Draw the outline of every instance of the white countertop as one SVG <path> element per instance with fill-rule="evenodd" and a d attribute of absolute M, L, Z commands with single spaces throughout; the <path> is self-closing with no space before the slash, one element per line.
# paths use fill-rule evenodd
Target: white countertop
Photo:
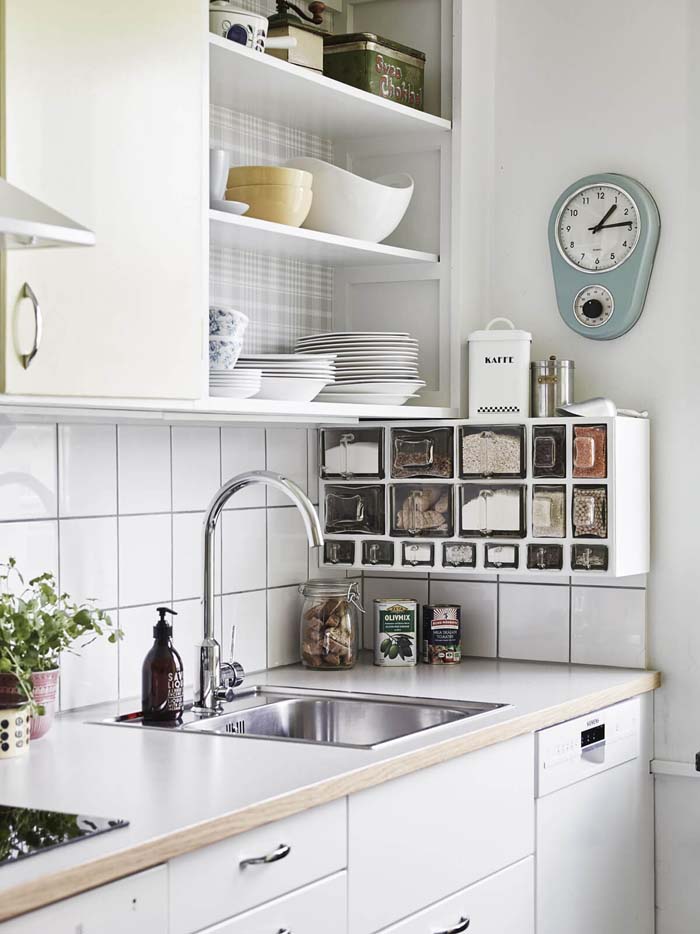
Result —
<path fill-rule="evenodd" d="M 657 673 L 621 669 L 470 659 L 455 667 L 375 668 L 366 657 L 353 671 L 334 673 L 307 671 L 296 665 L 249 677 L 249 684 L 266 684 L 509 704 L 513 706 L 468 721 L 444 726 L 370 750 L 334 747 L 229 736 L 114 727 L 84 722 L 131 711 L 135 704 L 109 705 L 58 717 L 50 733 L 32 746 L 27 756 L 0 762 L 0 800 L 2 804 L 128 819 L 129 826 L 0 868 L 0 919 L 126 874 L 125 852 L 132 851 L 131 872 L 273 819 L 264 809 L 276 801 L 275 816 L 297 811 L 476 748 L 555 723 L 657 687 Z M 56 886 L 35 884 L 55 875 Z M 187 832 L 198 826 L 197 841 Z"/>

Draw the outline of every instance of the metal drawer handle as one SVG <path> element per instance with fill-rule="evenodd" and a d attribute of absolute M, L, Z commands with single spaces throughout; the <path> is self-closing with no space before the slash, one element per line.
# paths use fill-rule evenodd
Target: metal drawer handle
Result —
<path fill-rule="evenodd" d="M 291 851 L 291 846 L 282 843 L 276 850 L 262 857 L 250 858 L 242 860 L 239 865 L 242 870 L 248 866 L 274 863 L 288 856 Z"/>
<path fill-rule="evenodd" d="M 470 924 L 470 919 L 462 916 L 456 927 L 439 932 L 436 932 L 436 934 L 461 934 L 469 928 Z"/>
<path fill-rule="evenodd" d="M 33 306 L 34 311 L 35 331 L 33 346 L 30 352 L 21 356 L 22 364 L 25 370 L 28 369 L 39 349 L 41 343 L 43 331 L 43 321 L 40 307 L 36 296 L 30 285 L 25 282 L 21 294 L 21 298 L 30 300 Z"/>

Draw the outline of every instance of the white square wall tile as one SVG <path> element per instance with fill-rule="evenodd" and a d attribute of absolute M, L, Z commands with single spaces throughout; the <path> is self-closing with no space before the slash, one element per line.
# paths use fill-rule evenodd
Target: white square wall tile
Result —
<path fill-rule="evenodd" d="M 268 648 L 267 663 L 270 668 L 297 663 L 300 659 L 300 616 L 302 605 L 302 598 L 297 586 L 274 589 L 267 592 L 268 608 Z"/>
<path fill-rule="evenodd" d="M 422 605 L 428 603 L 428 581 L 404 577 L 398 578 L 378 577 L 364 578 L 363 595 L 363 604 L 366 614 L 362 617 L 363 623 L 363 645 L 365 649 L 373 650 L 374 644 L 374 600 L 378 598 L 415 599 L 418 603 L 418 619 L 420 624 Z"/>
<path fill-rule="evenodd" d="M 203 529 L 205 513 L 185 513 L 173 515 L 173 600 L 185 600 L 193 598 L 201 598 L 203 586 Z M 215 536 L 215 593 L 219 594 L 221 590 L 222 550 L 222 520 L 221 518 Z"/>
<path fill-rule="evenodd" d="M 240 473 L 253 470 L 264 470 L 266 465 L 265 432 L 264 428 L 221 428 L 221 451 L 222 481 L 224 482 Z M 232 509 L 264 507 L 266 503 L 266 487 L 260 483 L 240 491 L 229 500 L 225 508 Z"/>
<path fill-rule="evenodd" d="M 224 512 L 221 519 L 223 533 L 222 552 L 222 592 L 227 593 L 264 589 L 266 585 L 266 511 L 261 509 Z"/>
<path fill-rule="evenodd" d="M 155 607 L 161 603 L 119 610 L 119 623 L 124 635 L 119 642 L 119 699 L 134 698 L 135 710 L 141 702 L 142 678 L 142 668 L 144 659 L 153 644 L 153 628 L 159 618 Z M 178 644 L 178 639 L 182 634 L 175 628 L 173 642 L 181 655 L 182 644 Z M 185 683 L 189 681 L 185 669 Z M 183 655 L 183 666 L 186 661 Z M 192 658 L 189 667 L 193 666 Z"/>
<path fill-rule="evenodd" d="M 305 429 L 288 429 L 276 428 L 267 430 L 267 469 L 281 474 L 295 483 L 306 493 L 308 488 L 307 472 L 308 468 L 308 444 L 307 433 Z M 275 506 L 285 506 L 291 503 L 285 495 L 271 489 L 268 492 L 268 505 Z"/>
<path fill-rule="evenodd" d="M 63 517 L 114 515 L 117 511 L 117 476 L 116 425 L 59 425 L 59 514 Z"/>
<path fill-rule="evenodd" d="M 497 621 L 498 591 L 497 582 L 457 581 L 431 580 L 430 597 L 431 603 L 442 603 L 460 605 L 461 609 L 462 655 L 467 656 L 495 657 L 497 653 Z"/>
<path fill-rule="evenodd" d="M 171 544 L 171 515 L 119 517 L 119 606 L 131 606 L 150 603 L 169 603 L 171 599 L 172 583 Z"/>
<path fill-rule="evenodd" d="M 106 638 L 99 638 L 84 647 L 76 646 L 77 655 L 70 652 L 63 652 L 61 658 L 60 689 L 60 706 L 62 710 L 67 710 L 115 700 L 118 695 L 118 678 L 119 650 L 116 644 L 109 643 Z M 116 623 L 118 618 L 116 613 L 111 613 L 112 620 Z"/>
<path fill-rule="evenodd" d="M 102 518 L 66 519 L 60 521 L 60 586 L 62 591 L 69 593 L 74 600 L 81 602 L 94 598 L 98 607 L 107 608 L 117 607 L 118 601 L 117 517 L 100 517 Z"/>
<path fill-rule="evenodd" d="M 118 427 L 118 472 L 119 510 L 120 514 L 165 512 L 171 510 L 171 470 L 170 429 L 166 426 L 139 426 L 126 425 Z"/>
<path fill-rule="evenodd" d="M 16 519 L 53 517 L 57 516 L 57 452 L 56 429 L 54 425 L 2 425 L 0 429 L 0 521 Z"/>
<path fill-rule="evenodd" d="M 57 576 L 58 572 L 58 522 L 54 520 L 0 523 L 0 564 L 6 564 L 10 556 L 16 559 L 18 569 L 26 583 L 34 577 L 46 572 L 50 572 Z M 10 582 L 10 589 L 18 594 L 25 588 L 14 573 Z"/>
<path fill-rule="evenodd" d="M 173 645 L 179 654 L 183 663 L 184 683 L 189 689 L 186 693 L 186 700 L 191 696 L 191 691 L 198 652 L 197 648 L 203 637 L 203 619 L 202 602 L 198 599 L 173 602 L 172 608 L 178 615 L 169 619 L 173 627 Z M 215 636 L 218 640 L 220 636 L 219 624 L 220 620 L 219 607 L 215 601 Z M 153 610 L 155 620 L 155 607 Z"/>
<path fill-rule="evenodd" d="M 188 511 L 205 510 L 221 485 L 220 440 L 219 428 L 209 427 L 172 427 L 172 471 L 173 511 Z"/>
<path fill-rule="evenodd" d="M 576 663 L 641 668 L 646 667 L 646 595 L 645 590 L 590 587 L 572 587 L 572 633 L 571 660 Z"/>
<path fill-rule="evenodd" d="M 499 657 L 507 658 L 562 662 L 569 662 L 569 587 L 535 584 L 499 584 Z"/>
<path fill-rule="evenodd" d="M 267 510 L 267 568 L 267 583 L 270 587 L 291 585 L 307 581 L 310 549 L 302 517 L 295 507 L 289 508 L 273 508 Z"/>
<path fill-rule="evenodd" d="M 235 626 L 234 660 L 240 662 L 247 672 L 258 672 L 267 668 L 267 607 L 266 592 L 261 590 L 252 592 L 225 596 L 222 600 L 222 657 L 229 660 L 231 649 L 231 629 Z"/>

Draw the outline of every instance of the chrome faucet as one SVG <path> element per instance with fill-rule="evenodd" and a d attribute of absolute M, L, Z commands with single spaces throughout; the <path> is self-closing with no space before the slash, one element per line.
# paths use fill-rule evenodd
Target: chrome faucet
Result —
<path fill-rule="evenodd" d="M 245 487 L 256 484 L 266 484 L 283 493 L 295 504 L 303 519 L 310 547 L 320 547 L 323 543 L 323 533 L 318 515 L 310 500 L 296 484 L 279 474 L 266 471 L 251 471 L 236 476 L 223 484 L 210 503 L 204 523 L 203 536 L 203 639 L 197 648 L 194 687 L 194 703 L 192 709 L 196 714 L 209 715 L 222 711 L 221 700 L 233 700 L 233 690 L 241 684 L 245 674 L 241 665 L 233 660 L 235 628 L 232 633 L 231 662 L 221 664 L 220 647 L 214 636 L 214 541 L 217 524 L 224 506 L 233 495 Z"/>

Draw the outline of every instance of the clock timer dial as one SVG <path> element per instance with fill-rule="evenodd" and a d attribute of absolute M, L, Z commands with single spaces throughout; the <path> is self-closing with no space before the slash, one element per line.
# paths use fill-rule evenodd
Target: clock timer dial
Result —
<path fill-rule="evenodd" d="M 586 273 L 598 273 L 610 271 L 618 267 L 628 259 L 638 244 L 640 233 L 640 217 L 638 208 L 632 197 L 620 187 L 608 183 L 583 187 L 574 193 L 561 208 L 556 223 L 556 235 L 558 248 L 564 259 L 575 268 Z"/>

